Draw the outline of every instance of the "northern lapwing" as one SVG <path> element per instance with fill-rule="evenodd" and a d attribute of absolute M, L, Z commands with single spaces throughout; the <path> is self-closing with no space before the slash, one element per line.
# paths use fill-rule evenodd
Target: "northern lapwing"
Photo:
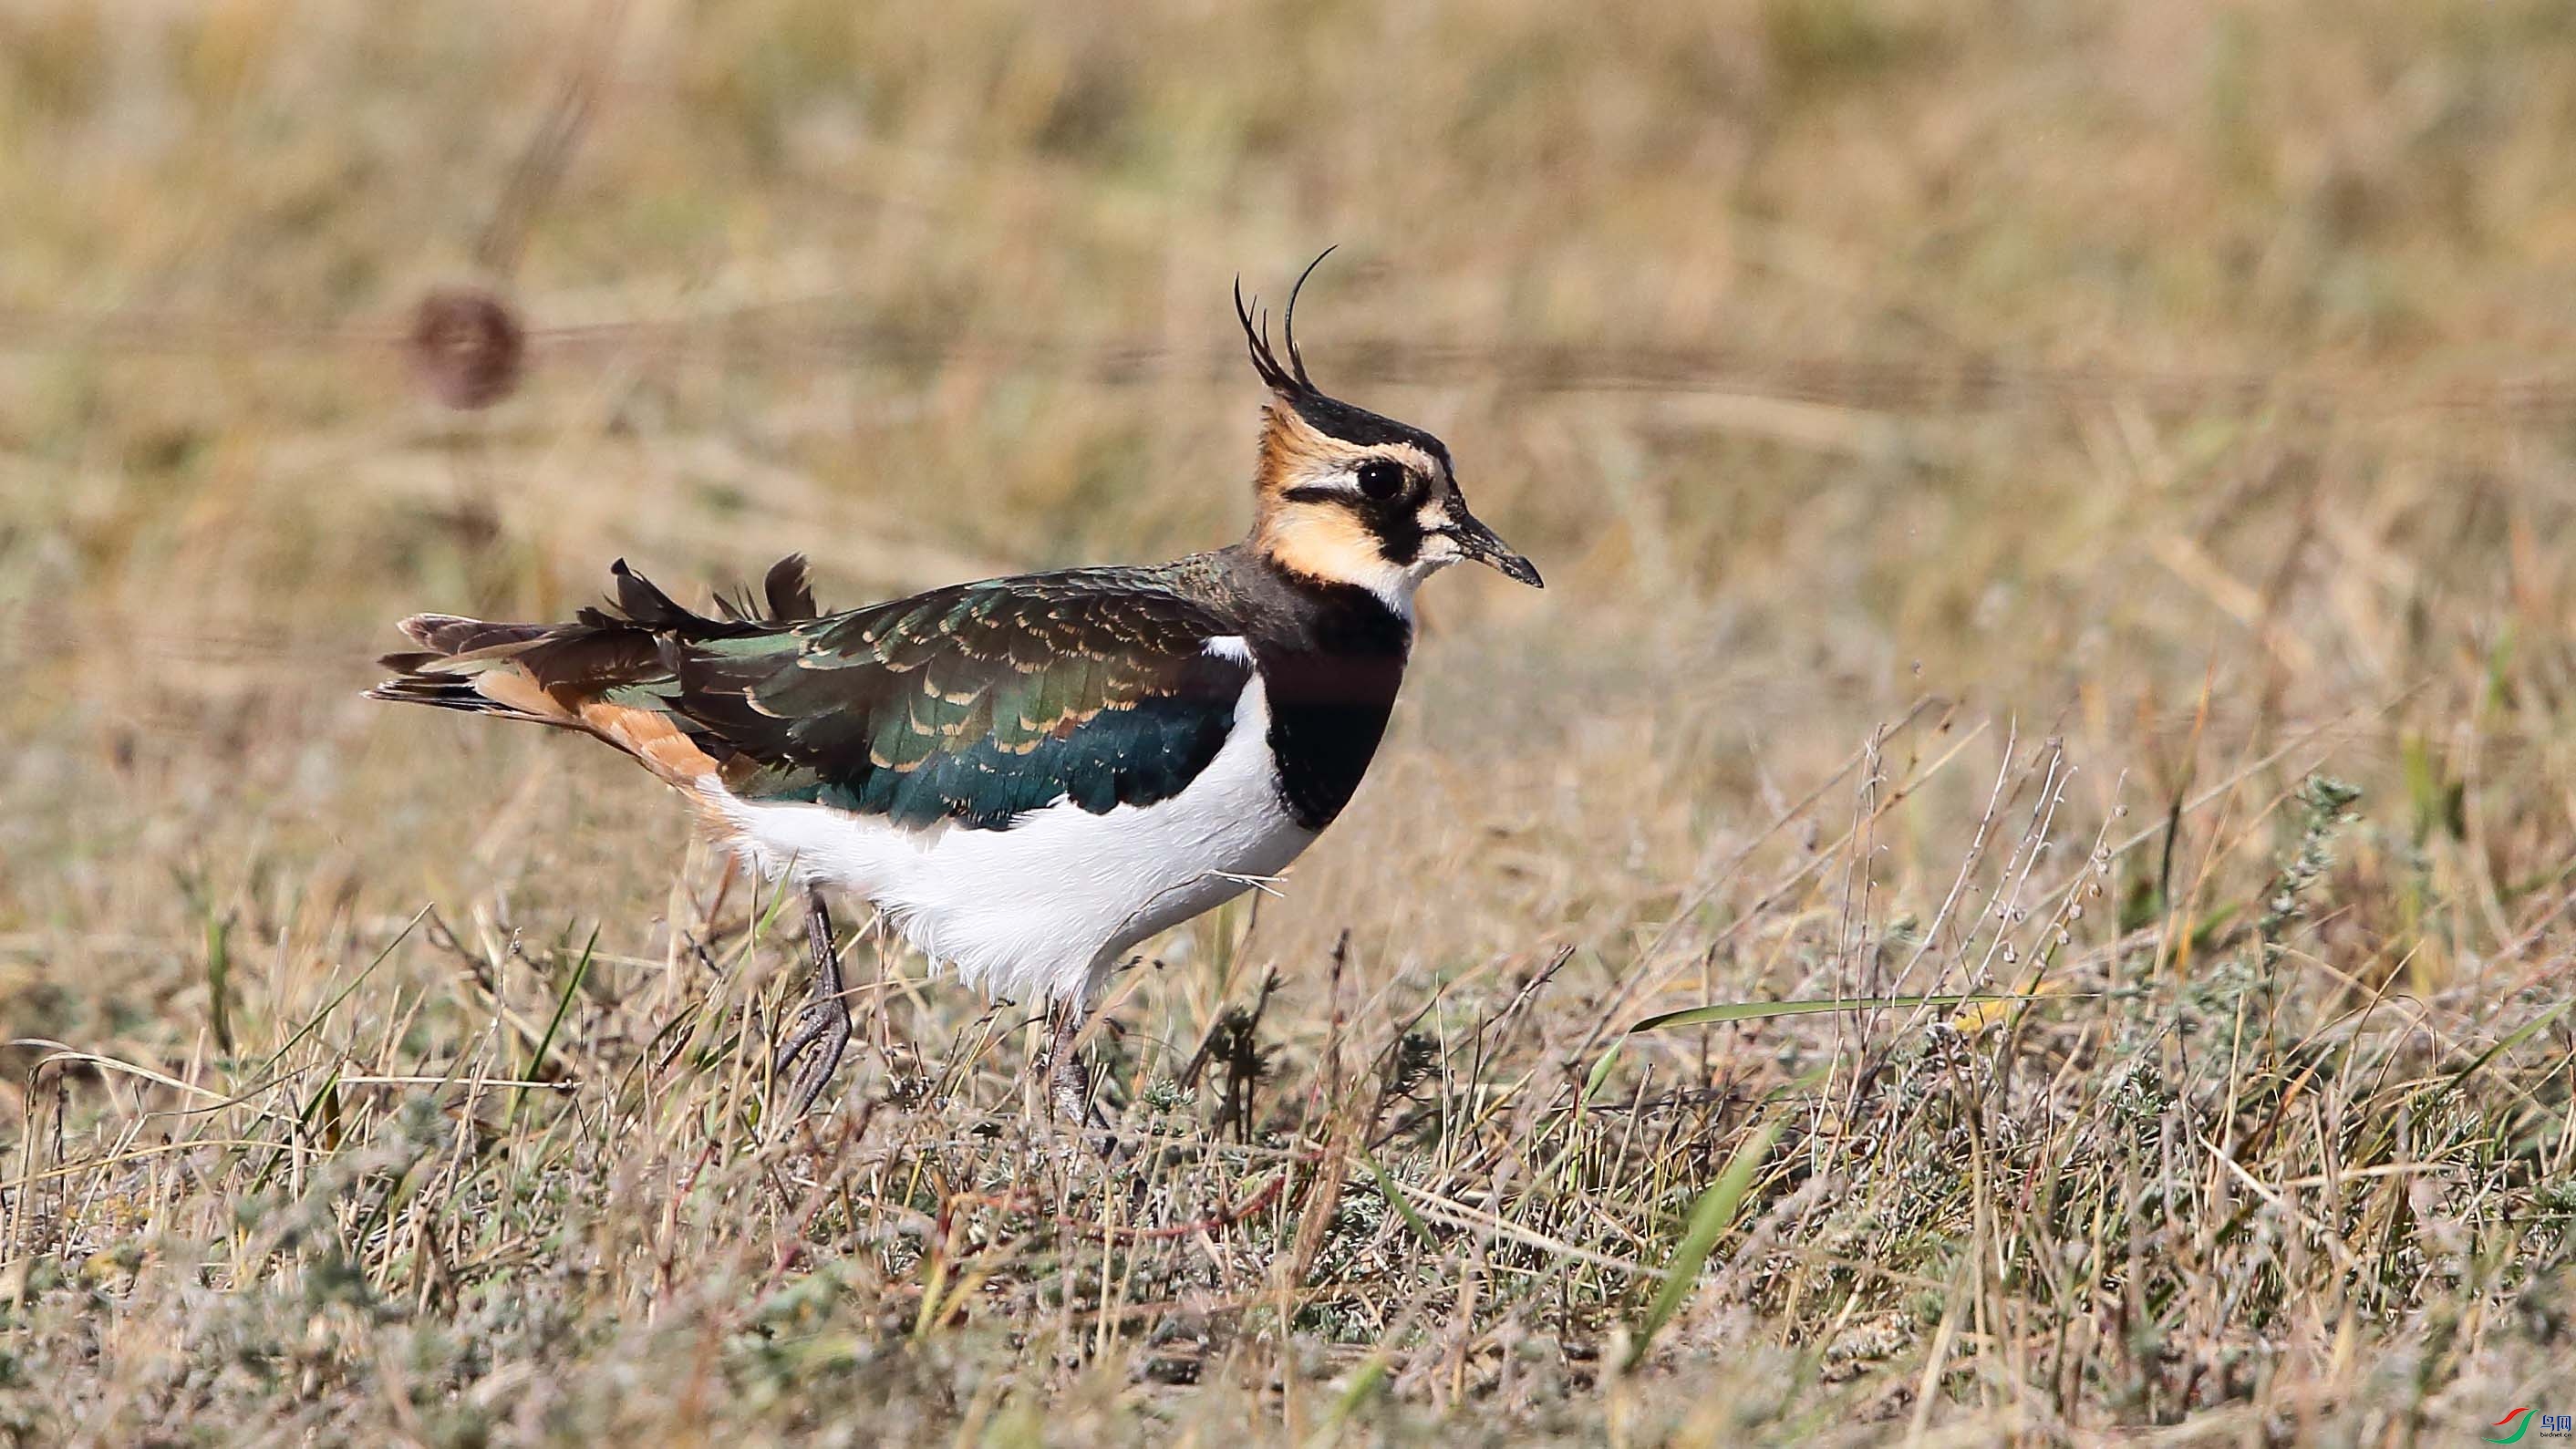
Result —
<path fill-rule="evenodd" d="M 824 890 L 860 895 L 927 957 L 994 996 L 1043 1001 L 1052 1023 L 1046 1082 L 1053 1110 L 1079 1128 L 1096 1121 L 1076 1039 L 1105 977 L 1133 946 L 1280 873 L 1343 811 L 1381 742 L 1413 642 L 1415 589 L 1447 564 L 1475 559 L 1535 588 L 1541 575 L 1468 511 L 1446 446 L 1428 433 L 1323 394 L 1310 380 L 1293 332 L 1293 310 L 1311 264 L 1289 296 L 1283 364 L 1237 284 L 1234 304 L 1255 371 L 1268 389 L 1254 477 L 1254 525 L 1244 542 L 1156 566 L 1080 568 L 953 585 L 857 609 L 819 612 L 800 556 L 770 570 L 761 601 L 719 599 L 712 616 L 687 609 L 618 561 L 614 607 L 585 609 L 569 624 L 500 623 L 424 613 L 399 624 L 420 649 L 388 656 L 374 698 L 479 712 L 580 731 L 618 747 L 689 798 L 711 829 L 754 867 L 807 893 L 812 996 L 775 1055 L 778 1074 L 811 1052 L 792 1080 L 793 1112 L 803 1115 L 832 1076 L 852 1031 Z"/>

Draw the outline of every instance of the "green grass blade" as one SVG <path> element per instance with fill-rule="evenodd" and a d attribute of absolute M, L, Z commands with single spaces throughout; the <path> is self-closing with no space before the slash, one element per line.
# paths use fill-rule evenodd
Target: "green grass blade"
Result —
<path fill-rule="evenodd" d="M 1603 1051 L 1588 1073 L 1584 1089 L 1579 1099 L 1580 1103 L 1589 1104 L 1601 1090 L 1617 1060 L 1624 1036 Z"/>
<path fill-rule="evenodd" d="M 1720 1237 L 1735 1222 L 1754 1175 L 1782 1128 L 1776 1120 L 1762 1124 L 1738 1147 L 1718 1177 L 1694 1205 L 1684 1236 L 1666 1267 L 1664 1280 L 1635 1337 L 1622 1369 L 1634 1368 L 1642 1359 L 1654 1337 L 1677 1310 L 1696 1285 L 1701 1270 Z"/>
<path fill-rule="evenodd" d="M 523 1076 L 527 1082 L 537 1081 L 547 1054 L 569 1010 L 571 1001 L 583 982 L 593 958 L 598 932 L 595 926 L 560 995 L 553 1013 Z M 517 1090 L 513 1100 L 512 1115 L 514 1120 L 530 1088 L 522 1085 Z"/>
<path fill-rule="evenodd" d="M 434 907 L 424 904 L 369 962 L 366 966 L 336 992 L 261 1064 L 258 1075 L 266 1076 L 301 1042 L 318 1028 L 402 943 Z"/>
<path fill-rule="evenodd" d="M 1387 1171 L 1366 1153 L 1359 1153 L 1358 1160 L 1371 1172 L 1382 1195 L 1396 1210 L 1426 1248 L 1436 1248 L 1437 1243 L 1428 1226 Z"/>
<path fill-rule="evenodd" d="M 228 1060 L 235 1055 L 236 1049 L 229 1008 L 231 995 L 229 937 L 232 917 L 208 912 L 204 921 L 205 949 L 211 1028 L 218 1047 Z"/>
<path fill-rule="evenodd" d="M 2492 1060 L 2529 1040 L 2567 1010 L 2572 1003 L 2562 999 L 2524 1025 L 2491 1046 L 2437 1089 L 2434 1095 L 2438 1098 L 2457 1090 L 2471 1077 L 2488 1065 Z"/>
<path fill-rule="evenodd" d="M 1352 1375 L 1349 1384 L 1337 1400 L 1324 1425 L 1327 1434 L 1345 1423 L 1369 1404 L 1383 1389 L 1389 1377 L 1389 1367 L 1382 1352 L 1363 1363 Z"/>
<path fill-rule="evenodd" d="M 1790 1001 L 1717 1003 L 1668 1012 L 1644 1019 L 1631 1028 L 1631 1032 L 1801 1015 L 1894 1008 L 1907 1009 L 1926 1006 L 1953 1007 L 1999 1002 L 2080 999 L 2080 993 L 2022 994 L 1903 995 L 1882 997 L 1811 999 Z"/>

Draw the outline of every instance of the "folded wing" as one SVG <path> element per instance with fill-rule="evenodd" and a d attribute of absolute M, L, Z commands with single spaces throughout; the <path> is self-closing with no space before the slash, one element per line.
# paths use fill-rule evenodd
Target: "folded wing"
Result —
<path fill-rule="evenodd" d="M 959 585 L 853 611 L 816 616 L 798 564 L 773 571 L 767 612 L 729 603 L 715 619 L 685 609 L 619 564 L 617 611 L 586 610 L 576 623 L 543 630 L 436 618 L 411 632 L 436 653 L 388 658 L 403 674 L 378 693 L 438 704 L 469 676 L 477 698 L 512 695 L 490 672 L 504 669 L 560 708 L 558 722 L 621 738 L 651 735 L 651 721 L 664 720 L 715 765 L 728 789 L 747 799 L 815 802 L 908 825 L 1006 829 L 1029 812 L 1065 801 L 1091 813 L 1153 804 L 1183 791 L 1224 745 L 1253 669 L 1240 649 L 1210 652 L 1209 641 L 1231 632 L 1207 605 L 1164 586 L 1152 569 L 1087 569 Z M 512 697 L 510 713 L 547 718 Z"/>

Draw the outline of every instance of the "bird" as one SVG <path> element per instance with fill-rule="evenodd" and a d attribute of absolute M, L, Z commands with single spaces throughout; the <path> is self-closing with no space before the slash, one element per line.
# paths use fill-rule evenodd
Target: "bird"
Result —
<path fill-rule="evenodd" d="M 860 608 L 818 609 L 802 554 L 771 568 L 758 596 L 717 597 L 710 614 L 684 607 L 619 560 L 611 568 L 614 602 L 548 625 L 418 613 L 398 625 L 416 648 L 382 657 L 389 676 L 367 696 L 538 723 L 604 740 L 680 792 L 717 839 L 766 877 L 804 895 L 811 982 L 798 1019 L 773 1049 L 773 1079 L 789 1085 L 789 1121 L 806 1116 L 836 1071 L 852 1032 L 827 893 L 859 896 L 931 962 L 994 998 L 1043 1002 L 1050 1027 L 1042 1077 L 1050 1111 L 1076 1133 L 1106 1131 L 1079 1042 L 1103 983 L 1134 946 L 1280 875 L 1345 810 L 1383 740 L 1416 637 L 1416 588 L 1449 564 L 1476 561 L 1535 589 L 1541 573 L 1468 509 L 1448 448 L 1431 433 L 1325 394 L 1310 377 L 1294 331 L 1297 299 L 1329 248 L 1298 275 L 1281 318 L 1285 362 L 1237 277 L 1232 310 L 1265 397 L 1253 467 L 1253 525 L 1241 542 L 1156 565 L 1080 567 L 949 585 Z"/>

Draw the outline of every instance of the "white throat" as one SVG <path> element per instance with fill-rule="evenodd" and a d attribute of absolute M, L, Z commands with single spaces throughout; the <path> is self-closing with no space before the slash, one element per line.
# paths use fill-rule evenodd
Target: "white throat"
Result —
<path fill-rule="evenodd" d="M 1350 581 L 1367 589 L 1409 624 L 1415 619 L 1414 596 L 1423 581 L 1456 560 L 1452 558 L 1417 557 L 1410 565 L 1398 565 L 1390 562 L 1361 572 Z"/>

